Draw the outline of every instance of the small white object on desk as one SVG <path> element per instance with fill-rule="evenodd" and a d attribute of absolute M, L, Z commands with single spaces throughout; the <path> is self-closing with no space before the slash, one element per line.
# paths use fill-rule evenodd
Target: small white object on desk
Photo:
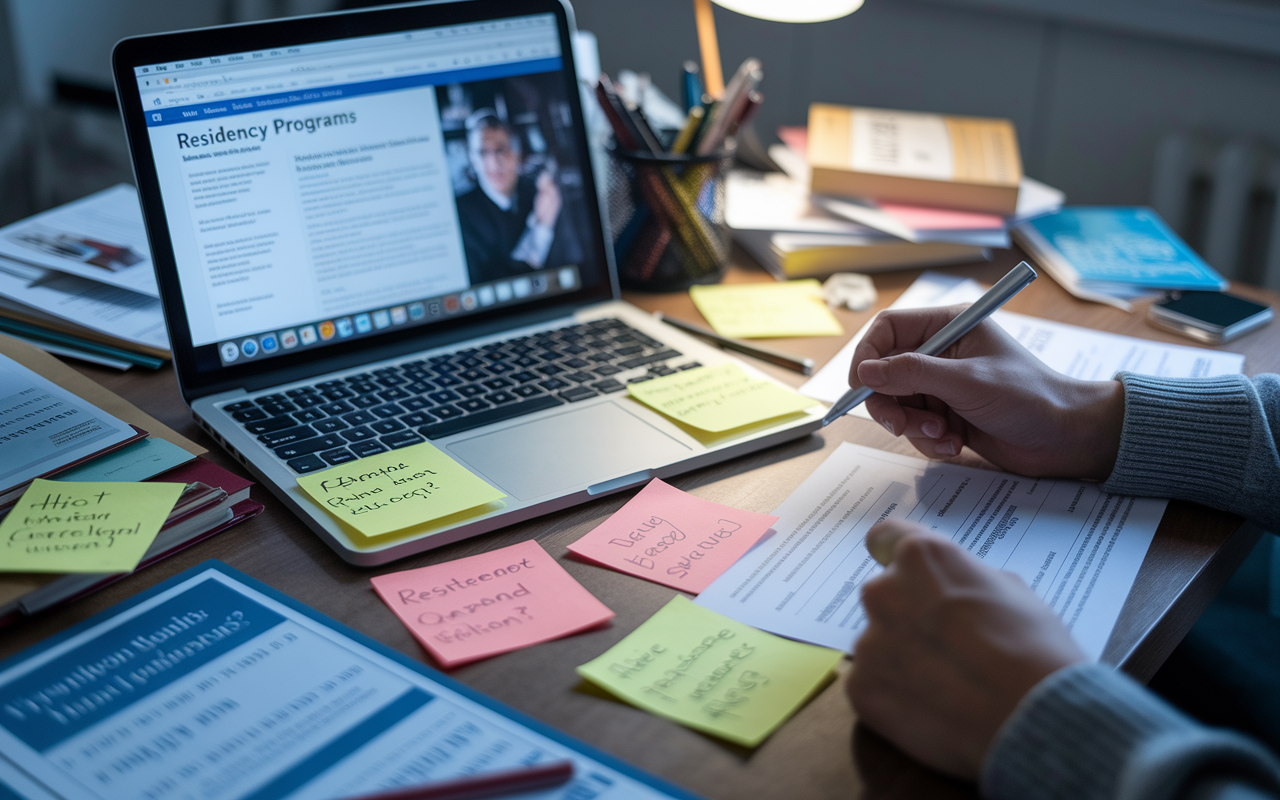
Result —
<path fill-rule="evenodd" d="M 837 273 L 828 278 L 822 285 L 823 296 L 830 307 L 845 307 L 853 311 L 863 311 L 875 304 L 878 294 L 870 277 L 856 273 Z"/>

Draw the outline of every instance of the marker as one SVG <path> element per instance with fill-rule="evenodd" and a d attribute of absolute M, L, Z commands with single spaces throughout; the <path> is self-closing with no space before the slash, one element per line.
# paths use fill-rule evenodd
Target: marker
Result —
<path fill-rule="evenodd" d="M 935 356 L 947 349 L 1036 279 L 1037 273 L 1024 261 L 1016 266 L 980 298 L 956 317 L 916 350 L 919 355 Z M 829 410 L 822 421 L 824 427 L 862 403 L 875 392 L 870 387 L 850 388 Z"/>

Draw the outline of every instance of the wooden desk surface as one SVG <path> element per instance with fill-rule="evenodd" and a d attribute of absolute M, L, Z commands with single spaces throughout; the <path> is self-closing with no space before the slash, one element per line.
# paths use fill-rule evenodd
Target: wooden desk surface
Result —
<path fill-rule="evenodd" d="M 917 765 L 864 728 L 857 728 L 839 681 L 833 682 L 761 746 L 749 752 L 584 690 L 572 668 L 601 654 L 672 598 L 675 591 L 626 575 L 564 559 L 566 546 L 602 522 L 635 493 L 625 492 L 369 571 L 344 562 L 261 488 L 253 494 L 267 505 L 264 514 L 83 600 L 5 629 L 0 637 L 0 659 L 9 656 L 207 558 L 217 558 L 336 619 L 427 664 L 432 660 L 369 588 L 372 575 L 436 563 L 536 538 L 576 579 L 618 614 L 609 627 L 485 660 L 450 673 L 475 688 L 708 798 L 930 798 L 973 797 L 972 787 L 945 778 Z M 1247 553 L 1258 533 L 1235 518 L 1186 503 L 1171 503 L 1105 656 L 1116 662 L 1136 646 L 1125 668 L 1144 680 L 1152 674 Z M 680 477 L 672 483 L 703 498 L 757 512 L 771 511 L 843 440 L 912 455 L 916 452 L 866 420 L 848 416 L 818 434 Z M 243 471 L 203 434 L 180 399 L 172 370 L 119 372 L 84 366 L 83 372 L 209 449 L 211 459 L 231 470 Z M 1143 310 L 1133 314 L 1075 300 L 1048 278 L 1040 279 L 1009 305 L 1011 311 L 1179 344 L 1191 343 L 1146 325 Z M 776 346 L 826 361 L 873 313 L 895 299 L 920 273 L 909 271 L 873 276 L 881 296 L 875 309 L 861 313 L 837 312 L 847 336 L 776 341 Z M 1225 347 L 1246 354 L 1246 373 L 1280 372 L 1280 326 L 1271 325 Z M 686 294 L 628 296 L 637 305 L 692 321 L 702 321 Z M 1021 255 L 1005 251 L 995 262 L 943 270 L 989 282 L 1001 276 Z M 728 282 L 769 280 L 745 255 L 738 254 Z M 1280 306 L 1280 294 L 1236 286 L 1241 293 Z M 795 386 L 804 380 L 794 373 L 769 367 L 769 371 Z"/>

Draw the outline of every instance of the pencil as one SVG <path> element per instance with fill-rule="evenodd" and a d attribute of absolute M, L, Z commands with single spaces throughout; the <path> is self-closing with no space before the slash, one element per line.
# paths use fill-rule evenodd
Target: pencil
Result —
<path fill-rule="evenodd" d="M 479 800 L 556 787 L 568 782 L 573 777 L 574 767 L 571 761 L 562 760 L 537 765 L 474 775 L 412 787 L 408 787 L 354 797 L 349 800 Z"/>

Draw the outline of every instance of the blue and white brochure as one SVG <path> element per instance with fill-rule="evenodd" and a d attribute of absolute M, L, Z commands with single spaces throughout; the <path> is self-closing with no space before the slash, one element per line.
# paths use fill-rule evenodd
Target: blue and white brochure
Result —
<path fill-rule="evenodd" d="M 1195 253 L 1152 209 L 1143 207 L 1067 207 L 1058 212 L 1029 220 L 1014 228 L 1015 238 L 1068 290 L 1080 297 L 1126 307 L 1125 299 L 1161 290 L 1198 290 L 1219 291 L 1227 288 L 1227 282 Z"/>
<path fill-rule="evenodd" d="M 167 800 L 180 798 L 321 800 L 342 798 L 561 759 L 573 760 L 576 773 L 569 784 L 526 796 L 543 800 L 691 798 L 695 797 L 508 708 L 353 631 L 213 560 L 195 567 L 53 639 L 0 663 L 0 797 L 40 800 Z"/>

